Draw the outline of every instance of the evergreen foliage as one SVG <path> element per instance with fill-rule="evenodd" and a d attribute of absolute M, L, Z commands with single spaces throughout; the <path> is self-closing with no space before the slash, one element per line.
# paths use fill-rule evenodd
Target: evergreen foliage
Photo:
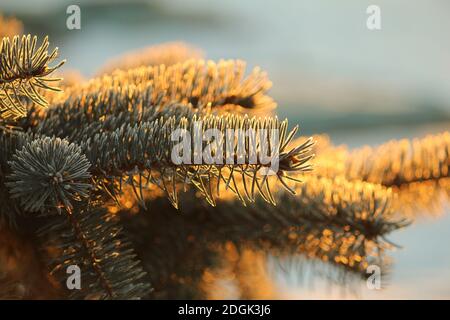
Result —
<path fill-rule="evenodd" d="M 343 282 L 348 274 L 365 279 L 367 265 L 374 263 L 388 269 L 389 263 L 385 253 L 392 247 L 386 236 L 410 223 L 399 213 L 397 186 L 449 178 L 449 132 L 420 140 L 392 142 L 377 148 L 352 151 L 332 145 L 326 136 L 294 138 L 299 128 L 288 129 L 288 121 L 271 116 L 276 104 L 267 92 L 271 85 L 266 73 L 257 68 L 246 75 L 245 63 L 238 60 L 204 61 L 197 50 L 181 44 L 169 44 L 128 55 L 106 65 L 98 77 L 81 83 L 77 81 L 64 85 L 64 94 L 52 94 L 57 88 L 48 84 L 60 80 L 50 76 L 64 61 L 50 67 L 57 56 L 57 48 L 49 54 L 47 37 L 39 47 L 35 36 L 2 38 L 0 53 L 0 229 L 24 231 L 24 236 L 38 238 L 34 265 L 47 266 L 44 284 L 52 289 L 47 297 L 83 299 L 199 298 L 212 297 L 204 288 L 212 270 L 221 269 L 231 248 L 244 257 L 263 260 L 266 254 L 281 259 L 299 255 L 310 261 L 327 263 L 337 270 Z M 190 154 L 181 154 L 188 161 L 175 163 L 172 152 L 178 143 L 170 137 L 176 128 L 202 136 L 211 129 L 217 129 L 225 138 L 230 130 L 253 131 L 259 140 L 246 136 L 240 143 L 235 136 L 231 137 L 230 149 L 224 148 L 224 139 L 203 140 L 201 150 L 207 147 L 216 160 L 212 163 L 197 163 L 194 136 L 189 137 Z M 24 292 L 34 285 L 3 268 L 0 254 L 0 296 L 7 298 L 42 297 Z M 241 286 L 241 297 L 253 298 L 258 290 L 252 290 L 243 276 L 251 265 L 246 261 L 232 267 Z M 72 265 L 80 267 L 83 285 L 79 291 L 66 289 L 67 268 Z M 260 161 L 267 150 L 263 148 L 262 137 L 270 141 L 267 149 L 279 157 L 279 165 L 273 175 L 264 175 L 271 163 Z M 271 142 L 270 130 L 279 131 L 279 144 Z M 246 156 L 239 158 L 239 147 Z M 252 151 L 257 161 L 251 162 Z"/>
<path fill-rule="evenodd" d="M 8 37 L 3 37 L 0 46 L 0 119 L 10 119 L 15 120 L 27 114 L 26 101 L 28 100 L 43 107 L 48 104 L 44 97 L 39 91 L 43 89 L 48 90 L 58 90 L 58 88 L 49 85 L 48 82 L 54 82 L 61 79 L 47 77 L 60 66 L 65 62 L 62 61 L 52 67 L 48 65 L 53 62 L 57 56 L 57 49 L 55 49 L 49 54 L 48 49 L 49 45 L 47 36 L 43 41 L 41 45 L 37 48 L 37 37 L 28 35 L 23 37 L 15 36 L 12 40 Z"/>

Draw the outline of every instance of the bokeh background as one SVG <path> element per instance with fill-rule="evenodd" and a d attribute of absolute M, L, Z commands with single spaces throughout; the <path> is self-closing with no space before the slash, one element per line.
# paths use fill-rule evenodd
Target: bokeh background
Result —
<path fill-rule="evenodd" d="M 145 0 L 115 1 L 87 0 L 83 1 L 49 0 L 0 0 L 0 12 L 15 16 L 23 22 L 27 33 L 50 36 L 51 44 L 60 47 L 60 56 L 67 59 L 65 70 L 78 70 L 86 77 L 90 77 L 109 59 L 131 50 L 169 41 L 181 40 L 202 48 L 208 59 L 239 58 L 247 61 L 249 67 L 260 66 L 267 71 L 274 85 L 270 92 L 278 103 L 278 116 L 289 118 L 291 123 L 299 123 L 303 134 L 328 133 L 335 144 L 344 143 L 352 147 L 378 144 L 390 139 L 409 138 L 450 129 L 450 22 L 448 15 L 450 4 L 448 0 L 345 0 L 272 0 L 268 1 L 246 0 L 211 1 L 207 0 Z M 278 275 L 276 281 L 282 298 L 450 298 L 450 211 L 447 206 L 444 213 L 439 217 L 423 215 L 415 224 L 393 234 L 389 239 L 403 247 L 392 254 L 395 263 L 386 288 L 380 291 L 371 291 L 363 286 L 348 291 L 322 280 L 311 272 L 304 271 L 300 282 L 294 268 L 288 274 Z M 371 31 L 366 28 L 366 9 L 371 3 L 381 7 L 382 30 Z M 81 9 L 81 30 L 66 29 L 67 5 L 78 4 Z"/>

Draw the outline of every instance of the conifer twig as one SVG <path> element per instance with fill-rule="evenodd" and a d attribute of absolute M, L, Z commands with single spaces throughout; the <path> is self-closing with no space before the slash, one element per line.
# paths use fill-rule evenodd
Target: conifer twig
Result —
<path fill-rule="evenodd" d="M 365 147 L 355 150 L 349 154 L 346 164 L 346 176 L 351 179 L 359 179 L 388 186 L 400 186 L 405 184 L 449 177 L 450 171 L 450 132 L 446 132 L 436 135 L 429 135 L 423 138 L 410 140 L 406 139 L 388 142 L 375 148 Z"/>
<path fill-rule="evenodd" d="M 312 156 L 309 152 L 312 140 L 288 150 L 287 148 L 297 129 L 287 132 L 287 120 L 281 122 L 276 118 L 259 119 L 236 116 L 199 116 L 195 115 L 191 118 L 182 118 L 172 117 L 167 119 L 161 118 L 151 122 L 141 123 L 135 126 L 125 125 L 114 131 L 97 134 L 81 143 L 82 148 L 92 165 L 91 173 L 113 181 L 125 176 L 130 176 L 130 182 L 134 185 L 133 176 L 145 177 L 145 181 L 155 183 L 163 189 L 174 206 L 178 207 L 177 183 L 192 184 L 203 193 L 208 202 L 215 205 L 214 192 L 219 193 L 219 187 L 212 189 L 214 181 L 234 191 L 241 201 L 245 201 L 236 183 L 237 176 L 242 177 L 238 182 L 242 183 L 248 200 L 253 201 L 256 192 L 268 201 L 272 203 L 269 180 L 276 180 L 286 187 L 285 179 L 289 179 L 288 173 L 310 171 L 308 163 Z M 268 144 L 268 149 L 277 154 L 279 166 L 274 175 L 261 178 L 261 172 L 268 169 L 272 163 L 262 163 L 262 143 L 252 151 L 248 136 L 242 142 L 232 139 L 231 150 L 223 145 L 225 140 L 216 141 L 210 145 L 212 154 L 220 158 L 210 165 L 202 161 L 199 165 L 195 159 L 196 148 L 194 140 L 190 145 L 189 163 L 174 164 L 172 157 L 173 149 L 179 142 L 171 140 L 171 135 L 177 128 L 193 133 L 200 122 L 200 138 L 210 129 L 218 129 L 224 138 L 229 129 L 246 131 L 252 127 L 255 131 L 255 136 L 259 136 L 260 131 L 270 132 L 275 131 L 279 132 L 279 143 L 271 146 L 269 141 L 263 141 Z M 233 163 L 227 162 L 230 150 L 233 158 Z M 254 151 L 256 162 L 252 164 L 251 157 Z M 245 147 L 245 152 L 239 151 L 241 144 Z M 245 157 L 237 158 L 241 152 Z M 142 181 L 136 186 L 142 188 Z"/>
<path fill-rule="evenodd" d="M 314 168 L 314 175 L 329 178 L 344 176 L 350 180 L 362 180 L 393 187 L 393 191 L 397 196 L 393 204 L 396 211 L 410 217 L 416 216 L 426 212 L 435 214 L 442 212 L 443 206 L 450 198 L 448 184 L 450 180 L 449 174 L 450 152 L 450 141 L 448 132 L 434 135 L 429 135 L 423 138 L 393 140 L 375 147 L 364 146 L 350 151 L 346 145 L 335 146 L 330 143 L 328 138 L 323 139 L 316 137 L 317 144 L 314 150 L 316 157 L 311 161 Z M 294 142 L 298 143 L 306 139 L 301 137 Z"/>
<path fill-rule="evenodd" d="M 46 137 L 44 138 L 39 138 L 25 145 L 22 149 L 17 151 L 9 163 L 11 167 L 12 172 L 9 176 L 9 181 L 5 185 L 9 187 L 13 198 L 19 198 L 22 207 L 28 211 L 42 211 L 49 208 L 58 208 L 63 207 L 72 208 L 72 201 L 80 201 L 84 198 L 88 197 L 90 186 L 89 181 L 91 177 L 88 171 L 90 164 L 82 153 L 80 147 L 65 140 L 58 138 L 53 139 Z"/>
<path fill-rule="evenodd" d="M 430 181 L 449 177 L 450 155 L 450 132 L 445 132 L 434 135 L 428 135 L 422 138 L 392 140 L 375 147 L 364 146 L 350 151 L 346 146 L 337 146 L 329 145 L 318 152 L 314 162 L 316 174 L 327 177 L 343 175 L 350 180 L 361 180 L 390 187 L 401 187 L 406 184 Z"/>
<path fill-rule="evenodd" d="M 367 183 L 349 182 L 344 179 L 334 180 L 312 176 L 296 187 L 297 196 L 292 197 L 288 191 L 280 191 L 273 194 L 279 205 L 272 206 L 259 199 L 251 206 L 244 206 L 236 200 L 226 198 L 218 200 L 217 206 L 213 208 L 204 204 L 192 193 L 182 197 L 183 207 L 183 215 L 178 215 L 160 197 L 152 198 L 149 210 L 142 210 L 139 214 L 131 216 L 124 209 L 121 216 L 126 228 L 132 236 L 136 249 L 141 255 L 145 266 L 150 272 L 155 288 L 155 297 L 179 297 L 202 298 L 202 293 L 191 288 L 200 282 L 205 270 L 214 271 L 221 263 L 220 253 L 215 249 L 229 242 L 239 249 L 250 248 L 283 258 L 299 254 L 312 261 L 323 261 L 336 267 L 333 273 L 342 275 L 341 280 L 345 280 L 345 274 L 350 272 L 360 278 L 366 278 L 366 267 L 370 264 L 375 263 L 385 270 L 389 265 L 383 252 L 390 247 L 390 242 L 383 240 L 392 232 L 407 225 L 408 221 L 396 217 L 391 207 L 392 194 L 389 189 Z"/>
<path fill-rule="evenodd" d="M 81 85 L 65 89 L 67 95 L 72 98 L 84 96 L 90 94 L 97 94 L 101 99 L 103 90 L 126 86 L 131 84 L 144 86 L 149 82 L 151 82 L 153 98 L 162 97 L 160 103 L 164 104 L 176 102 L 184 104 L 191 104 L 193 109 L 204 108 L 210 106 L 212 111 L 224 112 L 229 111 L 244 113 L 266 114 L 276 107 L 276 103 L 266 94 L 272 85 L 269 80 L 267 74 L 259 68 L 255 68 L 246 76 L 246 63 L 240 60 L 220 60 L 219 62 L 199 60 L 190 60 L 170 66 L 163 65 L 137 68 L 128 70 L 117 70 L 110 75 L 95 78 Z"/>
<path fill-rule="evenodd" d="M 229 201 L 221 202 L 217 207 L 215 214 L 207 217 L 207 221 L 221 223 L 223 227 L 216 226 L 212 228 L 218 237 L 222 236 L 239 243 L 248 239 L 253 243 L 267 250 L 273 249 L 283 254 L 287 253 L 304 252 L 310 257 L 315 257 L 321 260 L 333 261 L 347 268 L 359 268 L 363 271 L 371 254 L 371 250 L 382 245 L 383 241 L 388 234 L 395 230 L 408 225 L 408 221 L 403 218 L 396 217 L 391 206 L 393 198 L 392 191 L 380 186 L 359 182 L 349 182 L 342 178 L 337 178 L 333 180 L 308 176 L 303 183 L 295 186 L 296 196 L 292 197 L 288 192 L 279 192 L 275 194 L 278 206 L 266 206 L 262 201 L 258 201 L 252 206 L 247 208 Z M 241 219 L 255 225 L 251 227 L 242 223 Z M 389 241 L 384 243 L 389 247 Z M 206 226 L 206 222 L 200 224 Z M 227 224 L 230 229 L 226 229 Z"/>
<path fill-rule="evenodd" d="M 27 112 L 26 101 L 30 101 L 44 107 L 48 104 L 44 97 L 39 91 L 43 89 L 46 90 L 60 90 L 50 85 L 47 83 L 61 80 L 48 77 L 52 72 L 60 67 L 64 62 L 64 60 L 52 67 L 48 65 L 53 62 L 57 56 L 57 48 L 48 54 L 48 37 L 44 38 L 41 46 L 37 47 L 37 37 L 28 35 L 21 38 L 16 36 L 11 40 L 7 37 L 2 39 L 0 46 L 0 119 L 10 119 L 15 120 L 26 115 Z"/>
<path fill-rule="evenodd" d="M 146 275 L 136 257 L 130 243 L 124 236 L 116 218 L 111 216 L 103 209 L 89 205 L 83 209 L 84 205 L 77 205 L 73 211 L 64 209 L 65 214 L 51 217 L 47 224 L 37 232 L 43 243 L 43 250 L 49 264 L 50 273 L 60 280 L 64 288 L 67 278 L 66 268 L 72 265 L 78 266 L 81 272 L 82 286 L 77 290 L 72 290 L 69 295 L 73 299 L 138 299 L 146 297 L 150 291 L 150 284 L 142 280 Z"/>
<path fill-rule="evenodd" d="M 171 115 L 188 116 L 195 112 L 190 108 L 176 103 L 164 104 L 162 100 L 162 95 L 156 93 L 151 83 L 139 85 L 133 84 L 115 87 L 104 87 L 95 92 L 70 98 L 63 102 L 55 105 L 44 113 L 34 110 L 27 118 L 24 125 L 34 132 L 50 136 L 55 135 L 79 142 L 88 131 L 91 136 L 101 130 L 112 131 L 119 128 L 125 124 L 134 124 L 151 121 L 163 116 L 167 117 Z"/>

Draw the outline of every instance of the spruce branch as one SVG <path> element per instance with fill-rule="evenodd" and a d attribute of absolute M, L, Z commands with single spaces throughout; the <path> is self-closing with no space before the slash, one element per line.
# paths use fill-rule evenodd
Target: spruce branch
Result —
<path fill-rule="evenodd" d="M 321 260 L 333 261 L 347 268 L 364 271 L 373 249 L 377 247 L 389 246 L 389 242 L 384 240 L 388 234 L 408 224 L 406 219 L 396 217 L 390 206 L 393 198 L 391 190 L 367 183 L 351 182 L 338 178 L 333 180 L 309 176 L 302 184 L 296 185 L 295 190 L 297 194 L 294 198 L 287 192 L 278 192 L 275 196 L 278 202 L 277 206 L 267 206 L 261 201 L 257 201 L 254 206 L 248 208 L 229 201 L 221 202 L 214 213 L 206 218 L 209 223 L 218 224 L 212 229 L 217 237 L 225 237 L 238 243 L 247 239 L 258 247 L 284 254 L 288 253 L 303 252 L 310 257 L 315 257 Z M 208 225 L 204 220 L 202 226 Z"/>
<path fill-rule="evenodd" d="M 201 281 L 205 272 L 221 268 L 221 254 L 216 248 L 229 243 L 239 248 L 258 250 L 282 258 L 300 254 L 308 260 L 319 262 L 324 261 L 333 266 L 333 277 L 344 282 L 348 273 L 364 279 L 367 265 L 375 263 L 386 270 L 389 262 L 383 253 L 392 246 L 386 238 L 391 232 L 408 225 L 408 221 L 396 217 L 390 206 L 393 192 L 380 186 L 358 182 L 349 182 L 344 179 L 333 180 L 311 176 L 296 188 L 297 195 L 293 197 L 286 191 L 279 191 L 274 195 L 279 205 L 271 206 L 260 199 L 252 206 L 243 206 L 239 201 L 230 199 L 221 199 L 214 209 L 198 200 L 199 195 L 190 193 L 183 197 L 183 214 L 179 215 L 161 198 L 153 198 L 150 203 L 152 208 L 131 216 L 124 209 L 120 214 L 125 227 L 132 236 L 136 249 L 142 257 L 145 268 L 148 270 L 155 288 L 154 296 L 159 298 L 176 297 L 200 298 L 204 297 L 200 289 L 192 290 Z"/>
<path fill-rule="evenodd" d="M 429 135 L 424 138 L 393 140 L 376 147 L 365 146 L 351 151 L 346 145 L 334 146 L 329 142 L 329 138 L 325 137 L 325 140 L 315 137 L 317 143 L 314 151 L 316 156 L 312 161 L 315 176 L 334 178 L 332 177 L 343 176 L 350 180 L 363 180 L 392 187 L 396 195 L 393 205 L 396 211 L 406 216 L 413 217 L 424 213 L 438 214 L 443 211 L 443 206 L 450 198 L 448 184 L 450 180 L 448 176 L 449 164 L 449 133 L 445 132 L 437 135 Z M 306 139 L 301 137 L 294 143 L 300 143 Z"/>
<path fill-rule="evenodd" d="M 43 211 L 44 209 L 65 207 L 72 208 L 72 201 L 80 201 L 84 198 L 88 197 L 90 186 L 89 181 L 91 176 L 88 171 L 90 164 L 86 158 L 81 152 L 80 147 L 75 144 L 59 138 L 39 138 L 25 145 L 22 149 L 17 151 L 9 163 L 12 171 L 8 178 L 10 181 L 5 184 L 9 188 L 13 198 L 19 198 L 21 206 L 27 211 Z"/>
<path fill-rule="evenodd" d="M 38 232 L 44 244 L 44 250 L 51 272 L 64 288 L 68 265 L 78 265 L 82 271 L 82 290 L 74 290 L 70 297 L 90 299 L 122 299 L 147 297 L 151 291 L 144 272 L 130 243 L 124 236 L 117 217 L 107 212 L 107 197 L 114 199 L 124 194 L 126 182 L 141 204 L 148 200 L 144 190 L 150 185 L 157 186 L 177 209 L 182 188 L 188 191 L 183 216 L 177 215 L 172 207 L 152 198 L 152 209 L 134 219 L 123 219 L 139 231 L 131 234 L 156 290 L 152 297 L 180 297 L 180 283 L 189 296 L 198 296 L 198 286 L 207 271 L 220 266 L 221 247 L 231 244 L 241 252 L 268 252 L 282 258 L 299 254 L 312 261 L 327 262 L 343 272 L 364 276 L 367 264 L 375 263 L 385 268 L 384 252 L 392 245 L 385 237 L 391 232 L 407 225 L 409 221 L 396 217 L 393 191 L 381 185 L 358 181 L 362 180 L 396 187 L 448 178 L 449 134 L 410 144 L 392 145 L 369 152 L 339 153 L 339 165 L 328 171 L 319 170 L 317 176 L 303 175 L 311 169 L 312 151 L 320 152 L 323 160 L 336 159 L 325 137 L 323 146 L 314 146 L 311 138 L 294 141 L 297 127 L 290 131 L 286 120 L 252 118 L 227 113 L 266 113 L 275 108 L 275 102 L 266 94 L 271 85 L 266 73 L 256 68 L 247 76 L 244 61 L 223 61 L 185 60 L 192 53 L 182 47 L 162 53 L 163 46 L 134 54 L 109 69 L 111 73 L 82 84 L 67 85 L 67 95 L 47 94 L 45 90 L 58 90 L 47 83 L 55 80 L 48 76 L 63 63 L 50 67 L 57 54 L 56 49 L 49 55 L 47 37 L 37 50 L 35 37 L 3 38 L 0 49 L 0 120 L 14 120 L 29 113 L 27 117 L 18 122 L 27 133 L 0 131 L 0 175 L 1 211 L 42 211 L 49 223 Z M 188 162 L 183 149 L 183 163 L 173 162 L 173 152 L 180 141 L 172 141 L 172 133 L 178 129 L 192 133 L 198 132 L 202 138 L 201 151 L 208 147 L 215 163 L 197 162 L 195 157 L 198 153 L 193 136 L 189 138 Z M 254 130 L 255 137 L 269 137 L 267 149 L 278 155 L 279 166 L 272 176 L 264 175 L 272 164 L 261 160 L 266 154 L 261 141 L 254 141 L 247 135 L 243 142 L 231 139 L 232 163 L 228 162 L 230 149 L 223 143 L 229 129 L 245 131 Z M 211 129 L 218 129 L 222 138 L 208 139 L 206 133 Z M 271 141 L 270 130 L 278 131 L 280 140 L 277 145 Z M 247 296 L 251 295 L 243 279 L 238 277 Z M 241 275 L 245 270 L 236 265 L 232 271 Z M 41 110 L 33 105 L 46 106 L 49 100 L 52 108 Z M 215 209 L 196 198 L 205 198 Z M 328 161 L 322 168 L 333 167 Z M 239 199 L 228 199 L 232 193 Z"/>
<path fill-rule="evenodd" d="M 145 86 L 150 81 L 152 88 L 153 101 L 156 97 L 161 97 L 160 104 L 176 103 L 189 104 L 195 109 L 203 108 L 210 106 L 212 111 L 224 112 L 229 111 L 243 113 L 266 114 L 276 107 L 276 103 L 266 94 L 272 84 L 268 79 L 267 74 L 259 68 L 255 68 L 246 76 L 246 63 L 240 60 L 222 60 L 218 62 L 199 60 L 188 60 L 188 61 L 170 66 L 163 65 L 137 68 L 128 70 L 117 70 L 110 75 L 95 78 L 83 84 L 65 89 L 67 95 L 72 99 L 90 94 L 97 94 L 100 99 L 105 89 L 108 90 L 115 89 L 133 84 Z M 57 100 L 52 103 L 63 102 Z"/>
<path fill-rule="evenodd" d="M 48 222 L 38 233 L 43 242 L 43 250 L 49 262 L 50 273 L 56 277 L 64 287 L 67 279 L 66 268 L 71 265 L 76 265 L 81 269 L 82 285 L 81 290 L 73 290 L 69 296 L 74 299 L 139 299 L 147 296 L 150 291 L 150 285 L 143 279 L 146 275 L 139 263 L 129 241 L 125 237 L 116 218 L 110 215 L 105 209 L 89 205 L 86 207 L 78 205 L 74 210 L 65 210 L 65 215 L 53 216 Z"/>
<path fill-rule="evenodd" d="M 59 138 L 41 137 L 24 133 L 4 137 L 2 147 L 9 146 L 10 171 L 6 185 L 10 190 L 13 199 L 18 197 L 20 210 L 31 211 L 40 211 L 46 215 L 49 223 L 38 233 L 43 240 L 47 259 L 52 271 L 61 282 L 63 289 L 67 278 L 66 268 L 70 265 L 78 265 L 83 273 L 83 289 L 74 293 L 72 298 L 95 298 L 104 299 L 111 298 L 118 299 L 139 298 L 147 294 L 150 285 L 139 282 L 144 274 L 137 259 L 121 231 L 118 221 L 109 215 L 104 208 L 95 207 L 104 203 L 92 195 L 91 176 L 88 170 L 91 166 L 78 145 Z"/>
<path fill-rule="evenodd" d="M 250 201 L 254 201 L 257 192 L 267 201 L 273 203 L 269 181 L 278 180 L 284 187 L 289 188 L 285 181 L 290 178 L 288 173 L 310 171 L 308 163 L 312 156 L 309 151 L 312 144 L 311 140 L 290 149 L 286 149 L 298 129 L 287 132 L 287 120 L 280 121 L 276 118 L 260 119 L 229 115 L 225 116 L 199 116 L 195 115 L 191 118 L 182 118 L 172 117 L 167 119 L 161 118 L 151 122 L 141 123 L 135 126 L 125 125 L 114 131 L 97 134 L 81 142 L 81 147 L 92 165 L 91 173 L 111 181 L 128 176 L 134 188 L 141 190 L 135 194 L 142 194 L 143 181 L 154 183 L 163 189 L 174 206 L 178 206 L 177 184 L 191 184 L 203 193 L 208 202 L 215 205 L 214 194 L 220 194 L 220 186 L 224 185 L 235 192 L 241 201 L 245 201 L 244 196 Z M 244 158 L 237 158 L 241 144 L 233 138 L 231 146 L 232 150 L 223 147 L 223 141 L 210 142 L 211 153 L 220 158 L 212 164 L 197 164 L 195 159 L 196 149 L 193 135 L 188 163 L 174 164 L 171 154 L 178 142 L 171 139 L 171 134 L 178 128 L 194 133 L 200 123 L 200 137 L 205 137 L 204 133 L 210 129 L 218 129 L 224 138 L 228 129 L 247 131 L 254 128 L 257 137 L 261 130 L 279 130 L 279 144 L 270 146 L 271 141 L 267 141 L 269 150 L 276 150 L 279 163 L 278 171 L 272 176 L 267 175 L 261 178 L 261 171 L 269 168 L 271 163 L 261 163 L 262 145 L 257 145 L 255 150 L 250 151 L 252 144 L 247 136 L 243 144 L 245 148 Z M 227 161 L 230 150 L 234 160 L 231 165 Z M 252 151 L 256 154 L 256 163 L 251 162 Z M 134 178 L 137 174 L 139 180 L 136 187 Z M 244 194 L 240 192 L 239 184 L 243 186 Z M 211 188 L 215 182 L 215 190 Z M 204 141 L 203 150 L 206 144 Z"/>
<path fill-rule="evenodd" d="M 21 38 L 16 36 L 11 40 L 7 37 L 2 39 L 0 46 L 0 118 L 4 120 L 15 120 L 27 114 L 27 100 L 42 106 L 47 106 L 47 102 L 44 97 L 39 91 L 43 90 L 60 90 L 51 86 L 47 83 L 60 80 L 58 79 L 47 77 L 54 71 L 60 67 L 64 62 L 64 60 L 52 67 L 48 65 L 53 62 L 57 56 L 57 48 L 50 53 L 47 51 L 49 46 L 48 37 L 44 38 L 41 46 L 37 47 L 37 37 L 28 35 Z"/>
<path fill-rule="evenodd" d="M 98 74 L 100 75 L 105 74 L 109 74 L 116 70 L 116 69 L 127 70 L 143 66 L 151 66 L 164 65 L 168 66 L 188 60 L 193 59 L 202 59 L 204 55 L 203 51 L 183 42 L 167 42 L 126 53 L 116 58 L 114 58 L 107 62 L 100 70 Z"/>
<path fill-rule="evenodd" d="M 191 108 L 174 103 L 166 104 L 162 103 L 161 94 L 156 94 L 151 82 L 141 85 L 133 84 L 110 88 L 104 87 L 95 92 L 77 96 L 69 99 L 46 110 L 46 112 L 32 112 L 23 123 L 24 127 L 38 133 L 50 136 L 54 135 L 74 141 L 80 142 L 86 134 L 90 136 L 98 132 L 115 130 L 126 124 L 134 124 L 151 121 L 161 117 L 180 116 L 191 116 L 194 112 Z"/>
<path fill-rule="evenodd" d="M 334 146 L 328 143 L 324 143 L 324 148 L 316 152 L 317 155 L 314 160 L 316 174 L 327 177 L 343 175 L 350 180 L 361 180 L 390 187 L 401 187 L 409 184 L 437 180 L 449 177 L 450 155 L 450 132 L 445 132 L 435 135 L 428 135 L 422 138 L 392 140 L 375 147 L 364 146 L 350 151 L 346 146 Z"/>
<path fill-rule="evenodd" d="M 386 186 L 399 186 L 414 182 L 419 182 L 444 178 L 448 178 L 450 173 L 450 132 L 446 132 L 436 135 L 429 135 L 423 138 L 410 140 L 405 139 L 390 141 L 384 144 L 374 148 L 366 147 L 351 152 L 346 163 L 346 176 L 352 179 L 359 179 L 375 183 L 380 183 Z"/>

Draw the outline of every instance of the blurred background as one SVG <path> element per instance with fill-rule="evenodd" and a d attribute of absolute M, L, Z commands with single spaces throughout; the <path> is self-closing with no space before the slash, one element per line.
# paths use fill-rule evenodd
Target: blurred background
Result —
<path fill-rule="evenodd" d="M 64 0 L 0 0 L 0 12 L 16 17 L 24 23 L 26 33 L 50 36 L 51 45 L 60 47 L 60 56 L 67 59 L 65 70 L 78 70 L 87 78 L 95 74 L 106 61 L 128 51 L 163 42 L 181 40 L 203 49 L 208 59 L 237 58 L 247 61 L 249 67 L 258 66 L 267 71 L 273 83 L 271 95 L 278 103 L 278 116 L 289 118 L 291 124 L 299 123 L 303 134 L 328 133 L 334 143 L 356 147 L 366 144 L 375 145 L 390 139 L 417 137 L 450 129 L 450 42 L 447 34 L 450 29 L 448 15 L 450 4 L 447 0 L 378 0 L 374 1 L 356 0 L 339 1 L 327 0 L 280 1 L 234 0 L 223 1 L 191 0 L 68 1 Z M 450 217 L 444 214 L 438 218 L 424 217 L 410 227 L 394 233 L 390 240 L 404 247 L 393 253 L 395 263 L 387 288 L 380 291 L 371 291 L 364 287 L 348 293 L 315 279 L 313 284 L 296 285 L 293 274 L 280 277 L 277 281 L 282 298 L 450 298 Z M 81 9 L 81 30 L 68 30 L 66 26 L 67 6 L 77 4 Z M 381 9 L 381 30 L 368 30 L 366 7 L 376 3 Z"/>

